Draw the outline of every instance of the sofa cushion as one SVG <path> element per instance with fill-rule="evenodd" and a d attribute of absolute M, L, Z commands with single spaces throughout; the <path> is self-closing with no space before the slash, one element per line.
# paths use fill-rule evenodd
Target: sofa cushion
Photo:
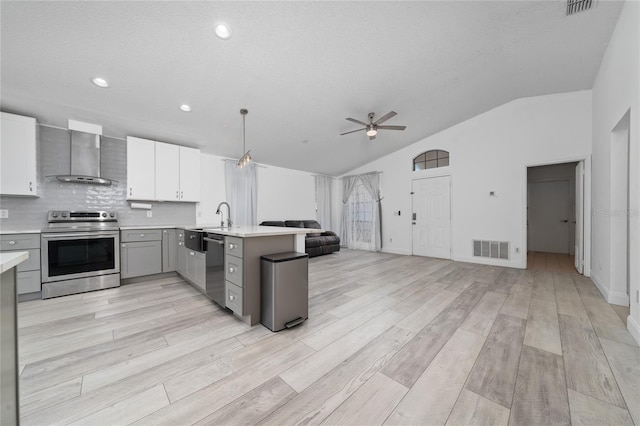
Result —
<path fill-rule="evenodd" d="M 285 227 L 285 222 L 283 221 L 264 221 L 259 225 L 262 226 L 272 226 Z"/>
<path fill-rule="evenodd" d="M 285 226 L 288 227 L 304 228 L 304 221 L 300 220 L 286 220 L 285 222 Z"/>
<path fill-rule="evenodd" d="M 304 220 L 303 223 L 305 228 L 320 229 L 321 229 L 321 227 L 319 223 L 317 221 L 313 220 Z"/>

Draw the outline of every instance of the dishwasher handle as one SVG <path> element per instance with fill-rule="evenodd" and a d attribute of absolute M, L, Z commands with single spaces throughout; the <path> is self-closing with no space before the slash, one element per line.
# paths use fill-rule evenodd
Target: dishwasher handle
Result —
<path fill-rule="evenodd" d="M 224 240 L 218 240 L 205 237 L 204 236 L 203 240 L 208 242 L 215 243 L 220 245 L 224 245 Z"/>

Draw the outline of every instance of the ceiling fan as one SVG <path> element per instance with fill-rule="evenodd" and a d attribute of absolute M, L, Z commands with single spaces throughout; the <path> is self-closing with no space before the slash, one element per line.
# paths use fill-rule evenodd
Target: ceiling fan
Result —
<path fill-rule="evenodd" d="M 375 139 L 378 130 L 405 130 L 407 126 L 403 126 L 391 125 L 381 126 L 380 124 L 397 115 L 397 112 L 391 111 L 374 122 L 373 120 L 375 115 L 372 111 L 368 114 L 369 124 L 353 118 L 346 118 L 346 120 L 354 122 L 366 127 L 359 129 L 343 133 L 340 135 L 344 135 L 365 130 L 369 140 Z"/>

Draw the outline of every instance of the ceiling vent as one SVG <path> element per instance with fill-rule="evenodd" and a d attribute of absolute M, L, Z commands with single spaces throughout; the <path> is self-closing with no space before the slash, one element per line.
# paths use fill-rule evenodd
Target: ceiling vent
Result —
<path fill-rule="evenodd" d="M 567 16 L 571 15 L 588 10 L 592 7 L 593 1 L 591 0 L 567 0 L 567 5 L 566 14 Z"/>

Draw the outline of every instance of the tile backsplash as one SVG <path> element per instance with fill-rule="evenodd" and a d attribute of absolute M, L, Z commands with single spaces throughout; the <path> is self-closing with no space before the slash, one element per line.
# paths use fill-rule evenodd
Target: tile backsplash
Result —
<path fill-rule="evenodd" d="M 46 211 L 51 210 L 117 210 L 120 226 L 181 224 L 188 225 L 196 223 L 196 203 L 152 202 L 152 217 L 148 218 L 146 214 L 147 210 L 131 209 L 126 198 L 126 143 L 122 140 L 102 136 L 101 148 L 101 176 L 114 180 L 112 186 L 93 185 L 59 182 L 54 176 L 70 173 L 70 137 L 68 131 L 44 126 L 39 126 L 39 180 L 38 184 L 39 198 L 16 197 L 0 196 L 0 208 L 9 210 L 9 218 L 0 219 L 0 230 L 5 231 L 16 231 L 46 228 Z"/>

